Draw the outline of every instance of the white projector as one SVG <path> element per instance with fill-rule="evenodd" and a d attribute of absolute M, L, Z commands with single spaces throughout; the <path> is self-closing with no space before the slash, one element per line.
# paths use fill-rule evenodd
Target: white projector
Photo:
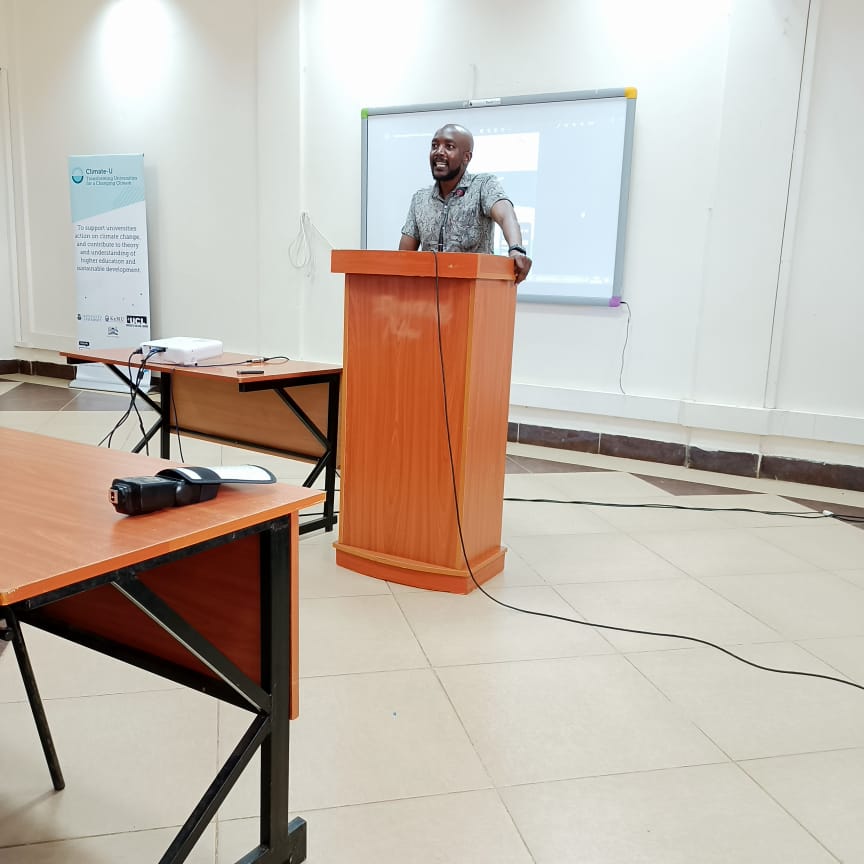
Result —
<path fill-rule="evenodd" d="M 163 339 L 151 340 L 140 344 L 144 357 L 154 351 L 160 352 L 151 359 L 160 362 L 191 366 L 198 365 L 201 361 L 223 354 L 222 341 L 211 339 L 184 337 L 173 337 Z"/>

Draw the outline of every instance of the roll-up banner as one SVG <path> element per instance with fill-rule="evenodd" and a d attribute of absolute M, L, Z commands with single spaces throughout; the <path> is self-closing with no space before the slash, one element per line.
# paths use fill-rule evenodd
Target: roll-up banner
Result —
<path fill-rule="evenodd" d="M 91 349 L 130 347 L 130 351 L 150 338 L 149 280 L 143 154 L 70 156 L 68 161 L 71 209 L 74 239 L 77 298 L 77 345 L 80 352 L 85 353 Z M 123 390 L 125 386 L 105 367 L 98 364 L 79 365 L 73 386 L 91 389 Z M 149 387 L 149 372 L 141 385 Z"/>

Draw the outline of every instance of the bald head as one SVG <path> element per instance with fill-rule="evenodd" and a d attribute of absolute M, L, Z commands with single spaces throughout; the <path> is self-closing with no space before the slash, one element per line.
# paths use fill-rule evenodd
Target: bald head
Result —
<path fill-rule="evenodd" d="M 443 136 L 451 137 L 457 140 L 469 151 L 473 152 L 474 141 L 472 133 L 465 127 L 458 124 L 447 124 L 439 129 L 433 137 L 436 138 Z"/>
<path fill-rule="evenodd" d="M 448 192 L 458 183 L 465 171 L 473 155 L 474 138 L 469 130 L 459 124 L 447 124 L 436 131 L 431 142 L 430 163 L 433 178 L 437 181 L 443 192 Z"/>

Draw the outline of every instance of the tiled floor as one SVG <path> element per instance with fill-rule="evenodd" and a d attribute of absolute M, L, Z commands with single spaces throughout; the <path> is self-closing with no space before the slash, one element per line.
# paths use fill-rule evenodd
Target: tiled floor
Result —
<path fill-rule="evenodd" d="M 829 681 L 761 672 L 706 646 L 665 638 L 601 630 L 502 609 L 478 592 L 462 597 L 417 591 L 363 577 L 336 567 L 329 533 L 301 540 L 301 715 L 292 728 L 291 807 L 309 821 L 309 864 L 528 864 L 695 864 L 864 862 L 864 692 Z M 715 641 L 757 663 L 864 680 L 864 529 L 847 524 L 741 512 L 708 512 L 607 505 L 657 504 L 804 512 L 811 508 L 864 513 L 864 494 L 725 476 L 570 452 L 511 446 L 506 487 L 508 497 L 575 499 L 585 504 L 505 503 L 507 567 L 487 588 L 506 603 L 559 615 L 635 628 L 683 633 Z M 0 864 L 133 864 L 156 861 L 240 734 L 246 714 L 31 629 L 26 635 L 67 780 L 65 791 L 53 793 L 11 651 L 0 654 Z M 95 444 L 109 430 L 125 406 L 125 397 L 72 391 L 56 381 L 0 380 L 0 424 Z M 190 859 L 195 864 L 233 863 L 256 844 L 257 778 L 244 775 Z M 198 465 L 262 460 L 215 445 L 186 440 L 183 456 Z M 294 463 L 266 460 L 282 479 L 297 480 L 304 474 Z M 136 434 L 129 421 L 114 440 L 127 448 Z"/>

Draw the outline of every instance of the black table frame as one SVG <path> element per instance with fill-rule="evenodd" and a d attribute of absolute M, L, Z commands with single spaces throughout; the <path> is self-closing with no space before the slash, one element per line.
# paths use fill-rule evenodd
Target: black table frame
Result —
<path fill-rule="evenodd" d="M 306 859 L 306 822 L 300 818 L 288 821 L 291 645 L 290 621 L 291 617 L 291 517 L 282 517 L 185 548 L 8 606 L 0 606 L 0 617 L 7 621 L 1 637 L 12 641 L 55 789 L 61 790 L 65 784 L 20 628 L 21 621 L 254 712 L 254 719 L 158 863 L 179 864 L 185 860 L 256 751 L 261 750 L 260 807 L 260 843 L 236 864 L 299 864 Z M 259 536 L 260 611 L 261 619 L 261 686 L 253 681 L 139 579 L 140 575 L 167 563 L 228 544 L 251 534 Z M 38 616 L 41 607 L 109 584 L 136 606 L 217 676 L 211 677 L 63 623 Z"/>
<path fill-rule="evenodd" d="M 160 374 L 160 401 L 156 402 L 118 365 L 99 360 L 90 361 L 69 357 L 66 362 L 73 364 L 101 362 L 127 386 L 136 398 L 140 397 L 159 414 L 158 418 L 131 451 L 137 453 L 145 449 L 156 433 L 160 432 L 160 458 L 171 459 L 171 432 L 197 435 L 215 442 L 235 446 L 244 446 L 281 456 L 315 462 L 311 471 L 301 485 L 310 489 L 323 470 L 325 474 L 325 497 L 323 515 L 319 518 L 302 522 L 300 526 L 300 534 L 322 529 L 331 532 L 338 521 L 335 508 L 335 494 L 341 371 L 323 372 L 301 377 L 264 381 L 238 380 L 238 392 L 273 391 L 300 422 L 322 446 L 323 452 L 317 460 L 307 454 L 261 446 L 253 442 L 201 432 L 171 422 L 172 390 L 172 372 L 162 369 L 153 370 Z M 328 413 L 326 430 L 321 430 L 292 397 L 288 390 L 318 384 L 328 384 Z"/>

